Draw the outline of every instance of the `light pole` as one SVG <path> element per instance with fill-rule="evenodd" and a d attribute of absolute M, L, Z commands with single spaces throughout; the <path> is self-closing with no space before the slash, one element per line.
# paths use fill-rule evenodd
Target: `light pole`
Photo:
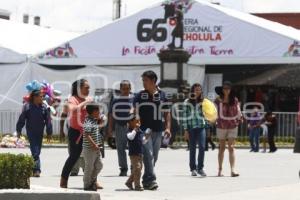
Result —
<path fill-rule="evenodd" d="M 113 20 L 119 19 L 121 16 L 121 0 L 113 0 Z"/>
<path fill-rule="evenodd" d="M 183 49 L 170 49 L 166 50 L 162 50 L 159 54 L 158 52 L 158 56 L 161 62 L 161 81 L 159 85 L 162 88 L 169 88 L 166 90 L 168 90 L 172 93 L 180 93 L 185 92 L 188 87 L 189 89 L 189 85 L 187 81 L 188 77 L 188 67 L 187 63 L 189 59 L 191 56 L 188 52 Z"/>

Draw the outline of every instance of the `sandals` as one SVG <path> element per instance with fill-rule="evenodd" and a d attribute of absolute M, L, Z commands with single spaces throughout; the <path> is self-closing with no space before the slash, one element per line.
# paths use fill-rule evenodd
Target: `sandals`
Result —
<path fill-rule="evenodd" d="M 240 175 L 238 173 L 232 172 L 231 173 L 231 177 L 238 177 Z"/>
<path fill-rule="evenodd" d="M 96 182 L 95 184 L 97 189 L 101 189 L 99 190 L 103 189 L 103 185 L 102 187 L 99 182 Z"/>
<path fill-rule="evenodd" d="M 220 177 L 224 177 L 224 175 L 220 172 L 222 171 L 219 171 L 217 176 Z"/>
<path fill-rule="evenodd" d="M 236 177 L 240 176 L 240 174 L 233 172 L 231 172 L 231 177 Z M 221 170 L 220 169 L 217 176 L 220 177 L 224 177 L 224 175 L 223 175 Z"/>

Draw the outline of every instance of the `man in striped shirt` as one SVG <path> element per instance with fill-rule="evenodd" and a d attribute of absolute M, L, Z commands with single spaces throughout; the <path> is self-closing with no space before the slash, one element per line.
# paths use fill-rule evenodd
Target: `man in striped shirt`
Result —
<path fill-rule="evenodd" d="M 103 141 L 103 138 L 100 132 L 100 125 L 102 122 L 100 115 L 99 105 L 91 104 L 86 106 L 86 108 L 88 115 L 85 120 L 83 126 L 83 132 L 84 130 L 83 139 L 83 152 L 85 164 L 85 168 L 83 180 L 84 182 L 84 190 L 92 191 L 96 191 L 98 189 L 103 189 L 97 182 L 97 177 L 103 167 L 101 159 L 100 147 Z"/>

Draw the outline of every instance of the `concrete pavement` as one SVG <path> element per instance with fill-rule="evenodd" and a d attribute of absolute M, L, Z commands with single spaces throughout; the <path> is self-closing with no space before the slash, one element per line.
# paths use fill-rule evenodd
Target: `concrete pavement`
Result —
<path fill-rule="evenodd" d="M 218 165 L 217 164 L 217 151 L 210 151 L 206 153 L 205 164 L 205 170 L 208 175 L 206 178 L 196 177 L 191 177 L 188 165 L 188 151 L 181 149 L 175 150 L 167 149 L 161 149 L 156 168 L 156 172 L 158 179 L 159 189 L 156 191 L 148 191 L 140 192 L 128 191 L 125 185 L 126 177 L 118 177 L 117 154 L 115 150 L 107 150 L 103 170 L 100 175 L 99 180 L 105 189 L 99 191 L 102 200 L 106 200 L 128 199 L 132 200 L 139 199 L 163 200 L 182 199 L 235 200 L 239 199 L 248 200 L 258 199 L 271 200 L 281 200 L 285 198 L 289 200 L 300 200 L 300 184 L 298 173 L 300 166 L 300 154 L 293 154 L 291 149 L 286 150 L 282 149 L 273 154 L 265 153 L 251 153 L 247 150 L 236 150 L 237 170 L 242 176 L 231 179 L 228 160 L 228 151 L 225 155 L 224 166 L 224 173 L 225 177 L 216 177 Z M 42 173 L 40 178 L 32 178 L 30 182 L 34 185 L 53 188 L 58 188 L 61 170 L 67 155 L 67 149 L 47 148 L 49 149 L 42 149 L 41 160 L 42 158 Z M 72 189 L 81 191 L 83 186 L 81 170 L 80 176 L 74 177 L 70 177 L 69 186 Z M 4 152 L 19 153 L 30 153 L 29 149 L 0 149 L 0 153 Z"/>

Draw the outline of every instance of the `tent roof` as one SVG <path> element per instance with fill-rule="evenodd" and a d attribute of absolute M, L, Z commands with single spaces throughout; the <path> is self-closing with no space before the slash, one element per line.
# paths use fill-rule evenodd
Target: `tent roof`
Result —
<path fill-rule="evenodd" d="M 231 16 L 240 20 L 256 26 L 266 30 L 269 30 L 290 38 L 296 40 L 300 41 L 300 31 L 290 26 L 287 26 L 280 23 L 271 21 L 260 17 L 255 16 L 255 15 L 243 12 L 225 7 L 224 7 L 199 0 L 198 1 L 220 11 L 226 13 L 226 15 Z"/>
<path fill-rule="evenodd" d="M 190 60 L 190 64 L 266 64 L 274 63 L 278 64 L 291 63 L 300 63 L 300 31 L 296 29 L 249 14 L 199 0 L 195 1 L 189 0 L 190 6 L 184 16 L 185 20 L 183 25 L 190 31 L 185 31 L 185 34 L 195 35 L 196 39 L 186 39 L 184 43 L 184 48 L 191 52 L 192 56 Z M 164 18 L 164 9 L 161 4 L 157 4 L 133 15 L 123 18 L 96 30 L 74 39 L 58 47 L 64 51 L 70 50 L 73 53 L 67 52 L 67 56 L 61 56 L 53 55 L 57 49 L 53 49 L 52 55 L 50 51 L 37 55 L 37 62 L 42 64 L 67 65 L 129 65 L 160 64 L 157 54 L 161 48 L 166 48 L 171 39 L 171 32 L 173 28 L 169 23 L 160 24 L 159 28 L 164 28 L 167 32 L 167 36 L 165 40 L 155 42 L 153 38 L 148 41 L 140 41 L 137 36 L 138 23 L 139 23 L 146 33 L 149 28 L 154 34 L 158 32 L 153 29 L 155 20 Z M 142 19 L 150 19 L 145 24 L 140 24 Z M 199 27 L 203 29 L 200 32 Z M 198 31 L 192 31 L 198 28 Z M 219 41 L 217 38 L 219 33 Z"/>
<path fill-rule="evenodd" d="M 285 66 L 287 67 L 282 67 L 269 70 L 257 76 L 246 79 L 241 81 L 236 84 L 238 85 L 272 85 L 284 87 L 300 87 L 300 79 L 299 75 L 300 71 L 300 66 Z"/>
<path fill-rule="evenodd" d="M 20 54 L 11 50 L 0 46 L 0 64 L 1 64 L 7 63 L 5 64 L 13 63 L 21 63 L 25 61 L 26 61 L 27 56 L 23 54 Z"/>
<path fill-rule="evenodd" d="M 36 54 L 40 52 L 45 51 L 58 45 L 62 43 L 70 40 L 80 35 L 76 33 L 74 33 L 61 31 L 50 28 L 46 28 L 34 25 L 20 23 L 8 20 L 0 19 L 0 30 L 1 28 L 0 46 L 7 48 L 19 53 L 24 54 L 31 55 Z"/>

